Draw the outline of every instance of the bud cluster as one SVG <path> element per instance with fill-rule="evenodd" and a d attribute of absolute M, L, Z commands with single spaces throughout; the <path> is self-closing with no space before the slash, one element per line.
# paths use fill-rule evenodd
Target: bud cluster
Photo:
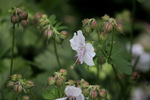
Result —
<path fill-rule="evenodd" d="M 11 21 L 13 24 L 17 24 L 18 23 L 19 24 L 20 22 L 23 27 L 27 27 L 28 23 L 27 19 L 28 17 L 28 13 L 23 10 L 20 8 L 12 8 L 13 14 L 11 17 Z"/>
<path fill-rule="evenodd" d="M 89 19 L 85 19 L 82 21 L 83 27 L 83 31 L 85 36 L 88 36 L 91 32 L 92 34 L 93 30 L 97 28 L 97 23 L 95 19 L 93 18 Z"/>
<path fill-rule="evenodd" d="M 99 85 L 89 85 L 89 83 L 83 79 L 79 80 L 81 81 L 76 81 L 75 84 L 76 86 L 81 88 L 82 90 L 83 95 L 89 99 L 86 100 L 102 100 L 100 99 L 104 100 L 107 100 L 107 91 L 105 89 L 101 89 Z"/>
<path fill-rule="evenodd" d="M 121 24 L 117 23 L 117 22 L 114 18 L 110 18 L 106 13 L 102 18 L 103 24 L 102 25 L 104 28 L 104 32 L 109 33 L 107 32 L 112 32 L 113 28 L 119 32 L 122 33 L 123 32 L 123 28 Z"/>
<path fill-rule="evenodd" d="M 68 38 L 68 33 L 65 31 L 60 31 L 60 33 L 57 29 L 57 28 L 54 27 L 54 23 L 53 25 L 51 21 L 46 14 L 42 14 L 38 13 L 32 18 L 32 21 L 31 19 L 32 24 L 38 25 L 40 29 L 41 33 L 43 33 L 46 38 L 46 39 L 50 39 L 51 38 L 55 39 L 55 41 L 59 44 L 61 44 L 62 43 L 64 39 Z"/>
<path fill-rule="evenodd" d="M 54 77 L 49 77 L 47 81 L 47 85 L 49 86 L 54 85 L 60 86 L 64 85 L 64 84 L 66 80 L 67 70 L 63 69 L 62 70 L 61 68 L 59 72 L 55 72 L 54 75 Z"/>
<path fill-rule="evenodd" d="M 22 92 L 26 94 L 28 94 L 29 93 L 31 88 L 34 87 L 34 83 L 32 81 L 28 81 L 24 79 L 22 79 L 22 75 L 18 74 L 14 74 L 12 75 L 11 75 L 10 79 L 7 84 L 7 87 L 13 88 L 13 89 L 17 94 Z"/>

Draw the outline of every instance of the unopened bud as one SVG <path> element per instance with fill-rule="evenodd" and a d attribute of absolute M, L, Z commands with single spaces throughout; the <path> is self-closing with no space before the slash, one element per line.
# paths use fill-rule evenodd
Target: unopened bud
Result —
<path fill-rule="evenodd" d="M 86 97 L 88 97 L 90 92 L 89 89 L 83 89 L 83 95 Z"/>
<path fill-rule="evenodd" d="M 23 99 L 21 100 L 29 100 L 29 96 L 23 96 Z"/>
<path fill-rule="evenodd" d="M 11 18 L 11 22 L 14 24 L 19 23 L 20 19 L 18 15 L 13 15 Z"/>
<path fill-rule="evenodd" d="M 16 93 L 20 93 L 22 90 L 22 85 L 18 84 L 14 86 L 14 90 Z"/>
<path fill-rule="evenodd" d="M 15 82 L 11 81 L 10 80 L 7 84 L 7 87 L 11 87 L 15 85 Z"/>
<path fill-rule="evenodd" d="M 49 77 L 47 81 L 48 86 L 53 85 L 54 85 L 56 81 L 55 78 L 56 77 Z"/>
<path fill-rule="evenodd" d="M 60 73 L 65 76 L 67 75 L 67 70 L 63 69 L 60 69 Z"/>
<path fill-rule="evenodd" d="M 26 94 L 30 93 L 30 89 L 27 89 L 23 88 L 23 92 Z"/>
<path fill-rule="evenodd" d="M 52 36 L 52 32 L 49 28 L 48 30 L 45 30 L 45 37 L 49 38 L 48 39 Z"/>
<path fill-rule="evenodd" d="M 68 33 L 65 31 L 61 31 L 60 34 L 60 38 L 62 39 L 66 39 L 68 37 Z"/>
<path fill-rule="evenodd" d="M 102 17 L 103 22 L 104 21 L 108 21 L 110 17 L 106 14 Z"/>
<path fill-rule="evenodd" d="M 117 24 L 116 30 L 121 33 L 123 32 L 123 28 L 121 24 Z"/>
<path fill-rule="evenodd" d="M 21 24 L 23 28 L 24 26 L 24 28 L 28 26 L 28 21 L 26 20 L 21 20 Z"/>
<path fill-rule="evenodd" d="M 107 91 L 105 89 L 101 89 L 100 91 L 99 89 L 99 93 L 100 97 L 104 97 L 103 98 L 107 97 Z"/>
<path fill-rule="evenodd" d="M 58 36 L 56 36 L 55 39 L 58 44 L 60 44 L 64 41 Z"/>
<path fill-rule="evenodd" d="M 84 31 L 87 33 L 91 33 L 92 31 L 92 30 L 91 26 L 87 25 L 85 26 L 84 27 Z"/>
<path fill-rule="evenodd" d="M 101 32 L 100 35 L 100 40 L 103 42 L 107 40 L 108 36 L 108 34 L 104 32 Z"/>
<path fill-rule="evenodd" d="M 74 81 L 73 80 L 69 80 L 67 83 L 72 86 L 74 85 Z"/>
<path fill-rule="evenodd" d="M 77 83 L 75 83 L 78 88 L 80 85 L 81 85 L 79 80 L 77 81 L 75 82 Z"/>
<path fill-rule="evenodd" d="M 91 25 L 93 29 L 97 28 L 97 22 L 96 21 L 92 21 Z"/>
<path fill-rule="evenodd" d="M 85 19 L 82 21 L 83 25 L 83 26 L 87 24 L 89 20 L 90 19 Z"/>
<path fill-rule="evenodd" d="M 98 96 L 96 95 L 98 95 L 96 90 L 91 90 L 90 95 L 91 98 L 94 99 Z"/>
<path fill-rule="evenodd" d="M 23 77 L 22 76 L 21 74 L 17 74 L 17 78 L 16 76 L 17 80 L 19 80 Z"/>
<path fill-rule="evenodd" d="M 12 76 L 11 74 L 11 80 L 13 81 L 17 81 L 17 74 L 13 74 Z"/>
<path fill-rule="evenodd" d="M 20 13 L 19 12 L 19 16 L 21 20 L 26 20 L 28 16 L 28 13 L 24 11 Z"/>
<path fill-rule="evenodd" d="M 113 27 L 111 23 L 110 22 L 106 22 L 105 25 L 105 31 L 107 32 L 111 32 L 113 29 Z"/>
<path fill-rule="evenodd" d="M 25 88 L 32 88 L 34 85 L 35 84 L 31 81 L 26 81 L 25 86 Z"/>
<path fill-rule="evenodd" d="M 56 81 L 56 85 L 61 86 L 63 85 L 63 81 L 59 76 Z"/>
<path fill-rule="evenodd" d="M 66 81 L 66 77 L 64 76 L 60 76 L 63 81 Z"/>
<path fill-rule="evenodd" d="M 81 87 L 84 88 L 89 86 L 89 83 L 86 81 L 85 81 L 81 83 Z"/>

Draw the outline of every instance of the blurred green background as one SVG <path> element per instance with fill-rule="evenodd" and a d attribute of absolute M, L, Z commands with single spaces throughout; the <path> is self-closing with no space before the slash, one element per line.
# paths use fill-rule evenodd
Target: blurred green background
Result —
<path fill-rule="evenodd" d="M 6 89 L 6 84 L 9 78 L 9 72 L 11 53 L 12 29 L 12 25 L 10 21 L 11 14 L 7 11 L 13 6 L 20 7 L 24 7 L 27 12 L 32 15 L 36 14 L 38 12 L 43 12 L 48 15 L 55 14 L 57 20 L 63 22 L 64 25 L 68 26 L 67 31 L 69 35 L 69 38 L 63 42 L 62 46 L 57 44 L 58 52 L 62 66 L 68 70 L 68 79 L 80 80 L 82 77 L 86 80 L 91 84 L 98 84 L 107 89 L 109 93 L 112 100 L 116 100 L 117 95 L 118 97 L 118 92 L 115 80 L 114 75 L 112 68 L 106 65 L 100 71 L 99 81 L 97 81 L 96 76 L 96 67 L 92 67 L 88 68 L 85 64 L 81 65 L 77 65 L 73 71 L 70 67 L 74 62 L 73 58 L 76 52 L 71 49 L 69 42 L 73 35 L 73 33 L 82 28 L 82 20 L 85 18 L 101 18 L 105 14 L 109 15 L 116 18 L 121 19 L 125 29 L 125 35 L 117 35 L 119 43 L 125 46 L 124 43 L 128 44 L 131 30 L 131 20 L 132 4 L 132 0 L 105 0 L 101 1 L 97 0 L 40 0 L 0 0 L 0 100 L 14 100 L 14 93 L 10 92 L 10 89 Z M 46 45 L 44 39 L 41 35 L 39 30 L 34 27 L 30 26 L 25 29 L 20 26 L 16 28 L 15 54 L 14 57 L 14 66 L 13 73 L 17 73 L 21 74 L 25 78 L 34 81 L 36 87 L 32 89 L 34 93 L 38 99 L 38 100 L 42 100 L 42 91 L 45 91 L 44 88 L 46 86 L 47 78 L 52 75 L 54 72 L 59 70 L 59 68 L 54 54 L 54 50 L 53 45 L 50 40 L 49 45 Z M 148 53 L 150 49 L 149 42 L 150 44 L 150 0 L 137 0 L 136 3 L 135 26 L 134 37 L 134 43 L 141 43 Z M 137 87 L 141 88 L 145 91 L 150 95 L 150 86 L 145 86 L 146 80 L 140 79 L 136 84 L 133 89 Z M 143 72 L 142 72 L 145 77 L 149 82 L 150 78 L 150 71 L 149 69 Z M 129 100 L 138 100 L 136 99 L 132 99 L 132 95 Z M 149 88 L 149 90 L 145 90 L 145 88 Z M 137 71 L 141 72 L 138 68 Z M 150 96 L 146 97 L 150 99 Z M 143 100 L 148 100 L 147 98 Z"/>

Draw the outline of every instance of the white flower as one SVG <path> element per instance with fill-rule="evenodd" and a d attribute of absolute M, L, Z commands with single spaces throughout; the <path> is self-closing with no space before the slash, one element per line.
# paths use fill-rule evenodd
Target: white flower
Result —
<path fill-rule="evenodd" d="M 56 99 L 57 100 L 67 100 L 68 97 L 69 99 L 70 100 L 74 100 L 75 97 L 75 100 L 84 100 L 84 95 L 83 97 L 82 90 L 80 88 L 72 86 L 67 86 L 65 89 L 65 93 L 67 96 L 67 97 Z"/>
<path fill-rule="evenodd" d="M 78 57 L 75 63 L 80 62 L 81 65 L 83 62 L 84 61 L 87 65 L 91 66 L 95 65 L 93 61 L 93 57 L 95 56 L 94 48 L 93 48 L 92 44 L 88 43 L 85 43 L 85 37 L 83 35 L 81 30 L 77 31 L 77 35 L 75 32 L 73 37 L 70 41 L 72 49 L 76 51 L 77 52 L 77 56 L 76 54 L 75 58 Z"/>

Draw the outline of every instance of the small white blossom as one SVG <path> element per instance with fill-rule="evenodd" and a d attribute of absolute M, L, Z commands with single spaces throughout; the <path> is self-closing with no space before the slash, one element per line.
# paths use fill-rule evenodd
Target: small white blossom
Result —
<path fill-rule="evenodd" d="M 83 35 L 81 30 L 77 31 L 77 35 L 75 32 L 73 37 L 70 41 L 72 49 L 76 51 L 77 53 L 77 54 L 74 58 L 78 57 L 75 63 L 80 62 L 80 64 L 82 64 L 84 60 L 84 62 L 88 65 L 91 66 L 95 65 L 93 61 L 93 57 L 94 57 L 96 53 L 95 54 L 94 49 L 92 45 L 93 44 L 87 43 L 85 43 L 85 37 Z"/>
<path fill-rule="evenodd" d="M 83 97 L 82 90 L 80 88 L 72 86 L 67 86 L 65 89 L 65 93 L 67 97 L 56 99 L 57 100 L 67 100 L 68 97 L 69 99 L 70 100 L 75 100 L 73 99 L 78 100 L 84 100 L 84 95 Z"/>

